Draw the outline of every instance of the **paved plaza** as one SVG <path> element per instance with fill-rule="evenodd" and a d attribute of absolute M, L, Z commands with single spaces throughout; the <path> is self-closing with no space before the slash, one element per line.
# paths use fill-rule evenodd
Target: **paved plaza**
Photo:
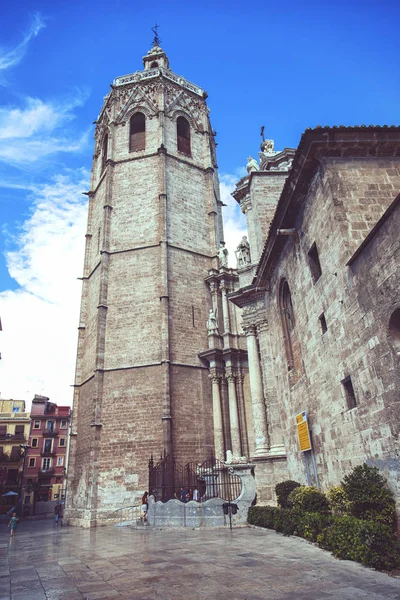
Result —
<path fill-rule="evenodd" d="M 284 537 L 271 531 L 249 528 L 202 530 L 182 529 L 178 530 L 142 529 L 107 527 L 90 530 L 68 527 L 58 529 L 49 521 L 21 522 L 15 540 L 10 542 L 5 523 L 0 524 L 0 600 L 46 600 L 108 599 L 121 598 L 134 600 L 315 600 L 400 599 L 400 580 L 347 561 L 341 561 L 301 539 Z"/>

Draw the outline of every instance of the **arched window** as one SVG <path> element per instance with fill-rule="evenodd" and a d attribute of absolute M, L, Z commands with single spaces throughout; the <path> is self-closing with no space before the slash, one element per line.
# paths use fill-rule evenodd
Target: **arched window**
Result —
<path fill-rule="evenodd" d="M 400 357 L 400 310 L 398 307 L 392 314 L 389 321 L 389 337 L 393 348 L 396 354 Z"/>
<path fill-rule="evenodd" d="M 106 166 L 106 162 L 108 157 L 108 134 L 106 133 L 103 139 L 102 150 L 102 169 L 101 167 L 102 172 L 103 172 Z"/>
<path fill-rule="evenodd" d="M 188 121 L 183 117 L 178 117 L 177 122 L 177 145 L 178 151 L 183 153 L 191 157 L 190 134 L 190 126 Z"/>
<path fill-rule="evenodd" d="M 146 121 L 145 116 L 142 112 L 138 112 L 133 115 L 130 120 L 130 143 L 129 147 L 130 151 L 145 150 L 146 133 L 145 135 Z"/>
<path fill-rule="evenodd" d="M 284 339 L 286 355 L 287 357 L 288 369 L 292 370 L 294 367 L 293 340 L 292 338 L 295 324 L 293 307 L 289 285 L 285 278 L 281 280 L 279 295 L 279 305 L 281 316 Z"/>

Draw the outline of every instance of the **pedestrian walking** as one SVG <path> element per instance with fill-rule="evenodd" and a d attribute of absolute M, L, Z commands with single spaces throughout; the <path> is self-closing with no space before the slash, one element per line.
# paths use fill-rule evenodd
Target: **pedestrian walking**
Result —
<path fill-rule="evenodd" d="M 14 537 L 17 527 L 19 520 L 17 517 L 17 513 L 15 512 L 14 512 L 8 524 L 8 526 L 10 529 L 10 537 Z"/>

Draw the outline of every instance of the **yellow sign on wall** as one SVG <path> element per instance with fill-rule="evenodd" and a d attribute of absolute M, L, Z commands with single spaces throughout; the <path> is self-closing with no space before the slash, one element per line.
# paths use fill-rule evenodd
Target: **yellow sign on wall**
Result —
<path fill-rule="evenodd" d="M 301 452 L 308 451 L 312 449 L 307 417 L 306 411 L 304 411 L 297 415 L 296 418 L 297 430 L 299 442 L 300 450 Z"/>

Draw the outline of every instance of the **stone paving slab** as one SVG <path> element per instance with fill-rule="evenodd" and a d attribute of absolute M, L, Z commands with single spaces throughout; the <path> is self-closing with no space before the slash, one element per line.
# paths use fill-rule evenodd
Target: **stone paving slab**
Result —
<path fill-rule="evenodd" d="M 49 522 L 22 522 L 13 541 L 9 541 L 7 529 L 0 530 L 0 600 L 104 600 L 118 598 L 128 600 L 362 600 L 400 599 L 400 580 L 349 561 L 339 561 L 326 552 L 299 538 L 286 538 L 272 531 L 250 528 L 202 530 L 196 529 L 164 530 L 148 528 L 141 530 L 107 527 L 89 530 L 68 527 L 56 528 Z"/>

